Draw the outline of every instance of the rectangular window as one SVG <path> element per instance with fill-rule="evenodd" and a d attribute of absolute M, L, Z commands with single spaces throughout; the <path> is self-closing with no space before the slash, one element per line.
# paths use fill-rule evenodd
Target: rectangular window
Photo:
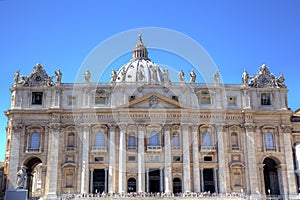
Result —
<path fill-rule="evenodd" d="M 202 104 L 211 104 L 211 98 L 208 96 L 201 96 L 201 101 L 200 99 L 201 103 Z"/>
<path fill-rule="evenodd" d="M 42 105 L 43 92 L 32 92 L 32 105 Z"/>
<path fill-rule="evenodd" d="M 273 138 L 273 134 L 271 133 L 265 133 L 265 137 L 266 147 L 267 150 L 275 150 L 274 142 Z"/>
<path fill-rule="evenodd" d="M 104 161 L 104 157 L 96 157 L 94 158 L 95 162 L 103 162 Z"/>
<path fill-rule="evenodd" d="M 133 162 L 137 161 L 136 160 L 136 157 L 134 156 L 128 156 L 128 161 Z"/>
<path fill-rule="evenodd" d="M 204 156 L 204 161 L 207 162 L 211 162 L 212 161 L 212 157 L 210 156 Z"/>
<path fill-rule="evenodd" d="M 180 162 L 181 161 L 181 157 L 179 156 L 173 156 L 173 161 L 176 162 Z"/>
<path fill-rule="evenodd" d="M 69 105 L 76 105 L 77 101 L 77 100 L 76 96 L 68 96 L 67 103 Z"/>
<path fill-rule="evenodd" d="M 102 105 L 106 104 L 107 97 L 97 96 L 95 98 L 95 105 Z"/>
<path fill-rule="evenodd" d="M 262 93 L 261 96 L 261 105 L 271 105 L 271 98 L 270 93 Z"/>

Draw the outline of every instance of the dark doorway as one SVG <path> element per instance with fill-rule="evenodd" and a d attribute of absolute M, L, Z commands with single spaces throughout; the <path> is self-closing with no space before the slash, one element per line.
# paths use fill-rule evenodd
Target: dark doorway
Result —
<path fill-rule="evenodd" d="M 213 193 L 215 192 L 214 181 L 213 169 L 203 169 L 203 173 L 204 185 L 204 191 L 208 192 L 209 191 L 211 192 L 209 193 Z"/>
<path fill-rule="evenodd" d="M 103 169 L 95 169 L 93 175 L 93 193 L 99 193 L 106 192 L 105 189 L 105 170 Z"/>
<path fill-rule="evenodd" d="M 152 170 L 154 171 L 150 171 L 149 174 L 149 179 L 150 189 L 149 187 L 150 191 L 148 192 L 160 192 L 160 171 L 158 170 Z"/>
<path fill-rule="evenodd" d="M 136 192 L 136 179 L 134 178 L 129 178 L 128 181 L 127 192 Z"/>
<path fill-rule="evenodd" d="M 180 178 L 174 178 L 173 181 L 173 193 L 176 194 L 177 193 L 181 193 L 182 191 L 182 183 Z"/>
<path fill-rule="evenodd" d="M 270 158 L 266 158 L 263 163 L 264 165 L 265 163 L 264 170 L 264 177 L 265 189 L 265 193 L 268 195 L 278 195 L 280 194 L 278 178 L 277 170 L 276 166 L 277 166 L 276 162 L 272 159 Z"/>
<path fill-rule="evenodd" d="M 24 162 L 24 166 L 26 166 L 27 178 L 27 182 L 28 196 L 31 197 L 42 197 L 43 195 L 42 190 L 43 186 L 41 182 L 42 178 L 42 174 L 40 173 L 38 178 L 36 171 L 42 172 L 41 171 L 41 165 L 42 161 L 37 157 L 33 157 Z M 37 182 L 41 183 L 40 184 L 37 188 Z"/>

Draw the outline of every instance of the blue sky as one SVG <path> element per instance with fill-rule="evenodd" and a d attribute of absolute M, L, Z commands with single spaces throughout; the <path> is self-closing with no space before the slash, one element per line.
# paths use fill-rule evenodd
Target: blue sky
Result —
<path fill-rule="evenodd" d="M 13 82 L 13 74 L 20 69 L 22 75 L 28 75 L 36 63 L 41 63 L 50 75 L 59 68 L 63 71 L 63 82 L 74 82 L 78 70 L 85 59 L 96 46 L 112 36 L 124 31 L 145 27 L 158 27 L 170 29 L 180 32 L 190 37 L 200 44 L 209 54 L 219 69 L 225 83 L 241 83 L 241 74 L 245 68 L 251 74 L 255 74 L 259 66 L 265 63 L 277 77 L 281 71 L 284 74 L 289 91 L 288 95 L 289 107 L 294 111 L 300 106 L 298 88 L 298 77 L 300 50 L 300 1 L 276 1 L 272 0 L 256 1 L 226 0 L 214 1 L 175 1 L 161 1 L 156 0 L 150 1 L 70 1 L 66 0 L 60 1 L 27 1 L 1 0 L 0 5 L 0 66 L 1 70 L 0 79 L 1 88 L 0 92 L 1 98 L 0 110 L 3 112 L 9 109 L 10 94 L 9 89 Z M 149 51 L 150 58 L 156 62 L 188 70 L 184 63 L 171 56 L 165 56 L 164 52 L 154 51 Z M 2 114 L 0 118 L 0 161 L 4 159 L 6 117 Z M 121 60 L 130 60 L 130 55 L 124 55 Z M 134 37 L 132 47 L 137 42 Z M 143 38 L 147 46 L 147 38 Z M 115 62 L 115 70 L 119 67 Z"/>

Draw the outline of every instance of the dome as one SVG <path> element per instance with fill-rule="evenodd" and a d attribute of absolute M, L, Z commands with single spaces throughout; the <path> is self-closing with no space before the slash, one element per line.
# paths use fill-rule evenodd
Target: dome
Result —
<path fill-rule="evenodd" d="M 148 52 L 146 47 L 143 43 L 142 41 L 142 37 L 139 33 L 139 40 L 133 51 L 131 60 L 120 68 L 117 72 L 113 71 L 112 72 L 112 82 L 118 82 L 116 83 L 124 82 L 133 83 L 131 82 L 150 83 L 157 84 L 163 82 L 169 82 L 168 73 L 167 69 L 163 70 L 156 64 L 152 62 L 151 61 L 148 57 Z"/>

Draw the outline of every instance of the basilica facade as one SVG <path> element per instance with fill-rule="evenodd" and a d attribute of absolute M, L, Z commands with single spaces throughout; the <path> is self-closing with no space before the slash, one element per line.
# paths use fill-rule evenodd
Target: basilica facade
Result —
<path fill-rule="evenodd" d="M 275 76 L 265 64 L 259 67 L 256 75 L 250 76 L 245 70 L 240 84 L 221 84 L 219 72 L 214 73 L 214 83 L 198 83 L 195 72 L 191 71 L 188 78 L 183 71 L 179 72 L 179 82 L 172 82 L 167 69 L 163 69 L 149 59 L 147 49 L 140 36 L 132 54 L 132 59 L 118 70 L 111 72 L 111 81 L 107 83 L 90 82 L 91 73 L 87 70 L 84 75 L 85 81 L 81 83 L 64 83 L 61 70 L 56 71 L 55 77 L 49 76 L 43 66 L 39 64 L 35 65 L 31 74 L 22 77 L 17 71 L 14 77 L 14 83 L 11 88 L 11 106 L 5 113 L 8 119 L 7 128 L 7 143 L 4 174 L 6 189 L 13 189 L 17 187 L 17 172 L 23 165 L 27 174 L 27 188 L 31 197 L 42 197 L 46 199 L 54 199 L 68 193 L 102 193 L 149 192 L 184 193 L 208 191 L 212 193 L 239 192 L 259 198 L 268 195 L 282 199 L 296 199 L 298 194 L 298 178 L 297 141 L 300 141 L 300 117 L 294 116 L 287 104 L 287 90 L 283 75 Z"/>

